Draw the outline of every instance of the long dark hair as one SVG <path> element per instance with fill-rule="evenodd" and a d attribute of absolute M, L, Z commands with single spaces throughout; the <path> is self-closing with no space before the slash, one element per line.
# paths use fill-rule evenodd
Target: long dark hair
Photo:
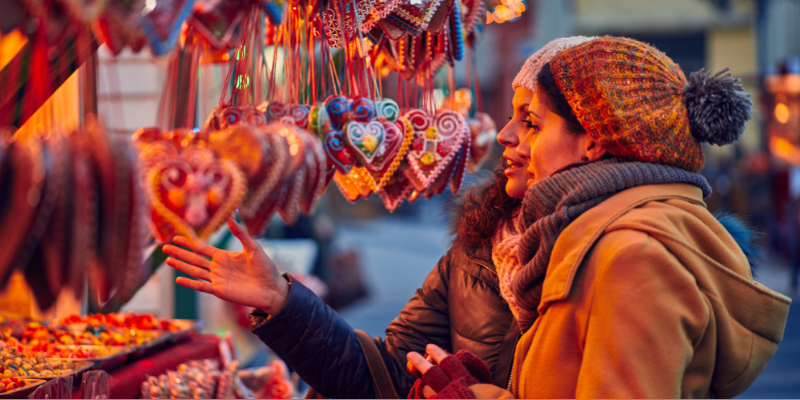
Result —
<path fill-rule="evenodd" d="M 480 248 L 487 244 L 495 234 L 501 222 L 515 217 L 515 213 L 522 201 L 511 197 L 506 192 L 505 187 L 508 181 L 502 169 L 494 170 L 494 177 L 487 183 L 476 191 L 474 187 L 464 196 L 464 210 L 460 219 L 457 232 L 459 240 L 468 248 Z"/>

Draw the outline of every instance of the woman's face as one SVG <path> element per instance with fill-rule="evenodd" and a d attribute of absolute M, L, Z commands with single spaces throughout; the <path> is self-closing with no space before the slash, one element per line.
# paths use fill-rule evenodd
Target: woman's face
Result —
<path fill-rule="evenodd" d="M 497 134 L 497 141 L 505 147 L 503 156 L 507 163 L 504 173 L 507 177 L 506 192 L 511 198 L 523 199 L 527 188 L 527 182 L 530 177 L 528 172 L 530 153 L 528 147 L 523 151 L 519 151 L 519 147 L 529 130 L 529 125 L 525 122 L 528 114 L 528 108 L 534 93 L 524 88 L 516 88 L 512 103 L 513 113 L 508 124 Z"/>
<path fill-rule="evenodd" d="M 539 89 L 533 93 L 525 118 L 531 126 L 524 139 L 518 147 L 516 151 L 527 151 L 530 158 L 527 169 L 528 175 L 527 185 L 532 185 L 573 164 L 593 162 L 603 157 L 606 151 L 585 132 L 575 133 L 568 130 L 566 121 L 558 115 L 551 111 L 544 99 L 540 98 Z"/>

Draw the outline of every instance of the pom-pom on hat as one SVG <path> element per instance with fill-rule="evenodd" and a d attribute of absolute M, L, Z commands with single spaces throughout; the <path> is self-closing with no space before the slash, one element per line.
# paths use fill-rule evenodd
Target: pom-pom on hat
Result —
<path fill-rule="evenodd" d="M 744 122 L 750 119 L 751 102 L 739 81 L 724 72 L 712 75 L 702 70 L 694 73 L 688 82 L 678 65 L 663 53 L 649 45 L 632 39 L 605 36 L 559 52 L 550 61 L 551 70 L 558 85 L 584 129 L 613 155 L 634 160 L 667 164 L 695 172 L 702 168 L 705 159 L 699 142 L 723 145 L 732 143 L 739 139 L 744 130 Z"/>
<path fill-rule="evenodd" d="M 554 55 L 561 51 L 578 45 L 597 38 L 597 37 L 574 36 L 570 37 L 560 38 L 551 41 L 537 51 L 527 59 L 518 73 L 512 83 L 512 87 L 515 91 L 518 87 L 522 87 L 532 92 L 535 91 L 537 84 L 537 77 L 543 66 L 551 60 Z"/>

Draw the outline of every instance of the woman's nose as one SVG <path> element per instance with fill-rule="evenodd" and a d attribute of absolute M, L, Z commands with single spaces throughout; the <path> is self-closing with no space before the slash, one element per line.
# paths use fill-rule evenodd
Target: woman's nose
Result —
<path fill-rule="evenodd" d="M 510 122 L 498 133 L 497 138 L 498 143 L 505 147 L 515 147 L 519 144 L 517 136 L 513 134 L 511 128 L 512 122 Z"/>

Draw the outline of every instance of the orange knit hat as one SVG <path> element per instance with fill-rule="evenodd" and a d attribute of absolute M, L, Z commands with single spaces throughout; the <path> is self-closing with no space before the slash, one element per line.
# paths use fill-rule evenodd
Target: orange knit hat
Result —
<path fill-rule="evenodd" d="M 696 172 L 704 165 L 704 157 L 699 141 L 721 145 L 736 142 L 744 130 L 744 122 L 750 119 L 751 101 L 738 80 L 721 73 L 711 75 L 703 70 L 693 73 L 689 84 L 678 65 L 663 53 L 650 45 L 631 39 L 605 36 L 560 52 L 550 62 L 551 70 L 558 85 L 584 129 L 613 155 L 640 161 L 666 164 Z"/>

